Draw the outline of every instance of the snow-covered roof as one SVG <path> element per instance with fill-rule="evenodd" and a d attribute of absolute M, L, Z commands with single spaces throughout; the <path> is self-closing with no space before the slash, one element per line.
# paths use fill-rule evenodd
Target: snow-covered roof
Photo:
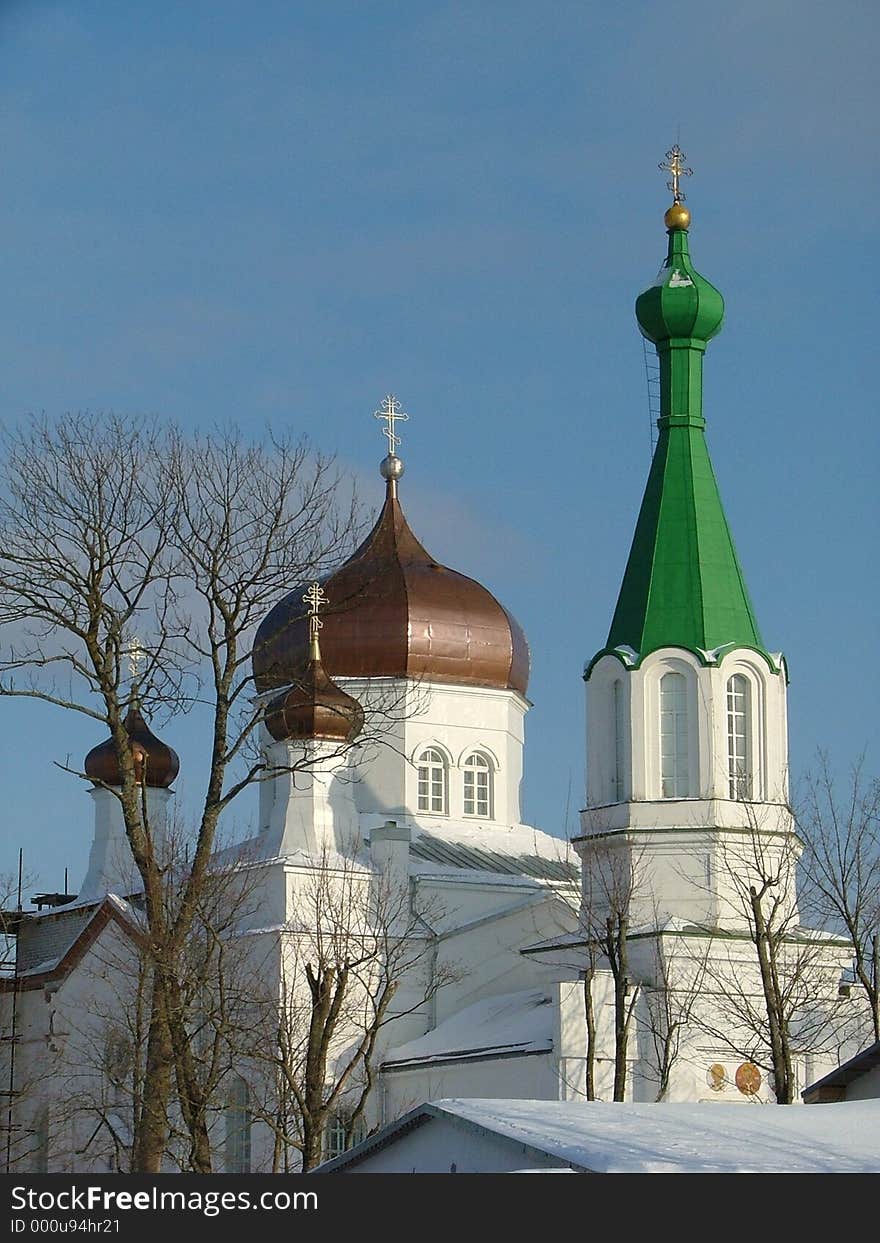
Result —
<path fill-rule="evenodd" d="M 582 1168 L 602 1172 L 819 1172 L 880 1171 L 880 1100 L 820 1107 L 729 1104 L 557 1102 L 476 1100 L 437 1101 L 437 1107 L 508 1138 L 548 1152 Z"/>
<path fill-rule="evenodd" d="M 452 1060 L 465 1060 L 516 1054 L 543 1053 L 552 1050 L 554 1013 L 550 997 L 541 990 L 527 990 L 488 998 L 468 1006 L 451 1016 L 425 1035 L 390 1050 L 383 1064 L 383 1069 L 402 1069 L 416 1065 Z"/>
<path fill-rule="evenodd" d="M 441 1117 L 485 1134 L 582 1171 L 602 1173 L 763 1173 L 767 1172 L 826 1173 L 880 1172 L 880 1100 L 811 1106 L 780 1106 L 750 1103 L 737 1104 L 623 1103 L 482 1099 L 446 1099 L 422 1106 L 323 1168 L 328 1172 L 358 1163 L 380 1148 L 404 1141 L 409 1130 Z"/>
<path fill-rule="evenodd" d="M 573 860 L 567 843 L 531 826 L 520 824 L 509 826 L 466 823 L 452 821 L 444 823 L 442 835 L 436 835 L 418 827 L 413 832 L 411 850 L 414 872 L 442 872 L 450 868 L 477 871 L 499 877 L 518 876 L 565 884 L 576 884 L 579 873 L 577 863 Z"/>
<path fill-rule="evenodd" d="M 99 900 L 65 905 L 46 912 L 28 912 L 19 935 L 16 980 L 21 987 L 31 987 L 56 974 L 63 975 L 75 967 L 109 922 L 114 921 L 130 933 L 143 927 L 143 918 L 129 902 L 113 893 L 108 893 Z"/>

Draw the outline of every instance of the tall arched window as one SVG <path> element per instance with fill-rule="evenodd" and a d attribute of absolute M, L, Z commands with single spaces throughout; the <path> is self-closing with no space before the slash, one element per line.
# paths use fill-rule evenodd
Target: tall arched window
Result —
<path fill-rule="evenodd" d="M 447 772 L 445 758 L 437 748 L 428 748 L 420 756 L 418 762 L 418 810 L 438 814 L 445 814 L 447 806 Z"/>
<path fill-rule="evenodd" d="M 491 818 L 493 813 L 492 808 L 492 769 L 485 755 L 475 752 L 468 757 L 464 765 L 464 815 Z"/>
<path fill-rule="evenodd" d="M 224 1160 L 226 1173 L 249 1173 L 251 1169 L 251 1115 L 249 1107 L 249 1089 L 244 1080 L 236 1076 L 229 1085 L 225 1115 L 225 1135 Z"/>
<path fill-rule="evenodd" d="M 729 795 L 730 799 L 747 800 L 753 798 L 753 755 L 751 721 L 751 687 L 748 679 L 743 674 L 736 674 L 727 681 L 727 721 L 729 777 Z"/>
<path fill-rule="evenodd" d="M 688 703 L 687 680 L 681 673 L 669 672 L 662 677 L 660 683 L 660 737 L 662 798 L 688 797 L 692 793 L 690 781 Z"/>
<path fill-rule="evenodd" d="M 613 772 L 612 779 L 612 801 L 617 802 L 622 801 L 624 797 L 625 752 L 624 735 L 624 693 L 622 681 L 618 678 L 613 684 L 612 696 L 614 739 Z"/>

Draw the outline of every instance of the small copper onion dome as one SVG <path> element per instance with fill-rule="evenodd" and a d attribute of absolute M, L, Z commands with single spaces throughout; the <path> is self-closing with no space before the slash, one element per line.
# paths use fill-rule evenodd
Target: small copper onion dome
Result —
<path fill-rule="evenodd" d="M 179 773 L 179 759 L 176 752 L 153 734 L 136 707 L 131 707 L 123 723 L 130 739 L 137 783 L 156 788 L 168 788 Z M 86 775 L 99 785 L 119 787 L 123 783 L 112 737 L 91 750 L 86 757 L 84 768 Z"/>
<path fill-rule="evenodd" d="M 270 702 L 265 713 L 266 726 L 275 741 L 291 740 L 324 739 L 341 743 L 353 742 L 363 727 L 364 715 L 360 703 L 336 685 L 328 676 L 323 666 L 317 642 L 312 645 L 309 662 L 304 672 L 294 685 Z"/>
<path fill-rule="evenodd" d="M 436 562 L 413 535 L 397 498 L 397 481 L 404 469 L 401 460 L 389 454 L 380 468 L 386 481 L 386 500 L 376 525 L 358 550 L 323 584 L 333 604 L 322 616 L 321 648 L 326 669 L 334 677 L 407 677 L 449 683 L 526 691 L 529 673 L 529 649 L 519 624 L 483 585 Z M 253 673 L 258 692 L 292 684 L 306 663 L 309 646 L 308 617 L 302 601 L 303 588 L 299 585 L 274 607 L 258 628 L 253 651 Z"/>

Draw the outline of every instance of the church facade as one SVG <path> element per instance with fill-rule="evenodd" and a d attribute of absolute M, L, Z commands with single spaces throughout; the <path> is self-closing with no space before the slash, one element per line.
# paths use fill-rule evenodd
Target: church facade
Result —
<path fill-rule="evenodd" d="M 721 503 L 706 444 L 702 397 L 703 354 L 724 319 L 722 296 L 696 270 L 689 254 L 688 223 L 675 175 L 675 200 L 666 217 L 669 250 L 656 280 L 637 300 L 638 326 L 660 355 L 661 399 L 658 442 L 608 638 L 587 665 L 587 799 L 579 835 L 570 844 L 521 821 L 521 806 L 529 649 L 518 623 L 486 587 L 434 561 L 408 525 L 402 506 L 396 399 L 385 399 L 390 451 L 381 464 L 386 496 L 378 521 L 360 548 L 322 584 L 296 586 L 267 615 L 256 636 L 252 658 L 263 753 L 273 777 L 261 784 L 258 822 L 247 839 L 217 856 L 217 869 L 248 878 L 248 894 L 226 931 L 261 997 L 282 1008 L 302 990 L 302 946 L 344 912 L 377 935 L 409 944 L 370 1057 L 374 1079 L 357 1129 L 346 1133 L 346 1115 L 363 1079 L 354 1073 L 326 1129 L 325 1155 L 431 1099 L 472 1096 L 558 1100 L 774 1100 L 756 920 L 769 920 L 777 933 L 775 970 L 791 980 L 786 1017 L 798 1035 L 791 1070 L 793 1095 L 856 1050 L 861 1014 L 840 983 L 852 953 L 844 940 L 801 926 L 795 882 L 799 845 L 789 812 L 785 660 L 763 643 Z M 21 1169 L 118 1170 L 131 1128 L 124 1041 L 107 1016 L 138 1004 L 134 967 L 142 922 L 114 785 L 113 747 L 102 743 L 85 760 L 96 808 L 89 870 L 75 900 L 19 920 L 16 974 L 0 997 L 15 1052 L 9 1115 Z M 219 1082 L 212 1132 L 218 1169 L 280 1169 L 278 1131 L 269 1124 L 277 1066 L 242 1044 Z M 157 833 L 169 820 L 177 758 L 135 711 L 126 728 L 143 755 L 142 785 Z M 353 1012 L 329 1054 L 328 1079 L 345 1067 L 362 1031 Z"/>

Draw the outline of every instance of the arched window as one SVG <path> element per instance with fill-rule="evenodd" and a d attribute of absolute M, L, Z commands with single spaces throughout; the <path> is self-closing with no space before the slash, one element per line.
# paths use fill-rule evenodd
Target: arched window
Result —
<path fill-rule="evenodd" d="M 446 763 L 443 755 L 437 748 L 428 748 L 420 756 L 418 762 L 418 810 L 436 814 L 445 814 L 447 806 L 447 774 Z"/>
<path fill-rule="evenodd" d="M 624 737 L 624 694 L 622 681 L 618 678 L 613 684 L 612 695 L 613 709 L 614 745 L 612 786 L 612 801 L 617 802 L 622 801 L 624 797 L 625 752 Z"/>
<path fill-rule="evenodd" d="M 324 1138 L 323 1161 L 334 1159 L 358 1144 L 366 1137 L 366 1130 L 363 1120 L 359 1119 L 352 1129 L 348 1116 L 336 1113 L 331 1116 L 325 1127 Z"/>
<path fill-rule="evenodd" d="M 727 681 L 727 721 L 728 743 L 729 795 L 730 799 L 747 800 L 753 798 L 753 755 L 751 721 L 751 687 L 748 679 L 743 674 L 736 674 Z"/>
<path fill-rule="evenodd" d="M 464 815 L 486 818 L 492 818 L 492 769 L 485 755 L 475 752 L 468 757 L 464 765 Z"/>
<path fill-rule="evenodd" d="M 662 798 L 686 797 L 692 794 L 690 781 L 688 701 L 688 690 L 686 677 L 680 673 L 668 672 L 662 677 L 660 683 L 660 737 Z"/>
<path fill-rule="evenodd" d="M 249 1173 L 251 1169 L 251 1115 L 249 1107 L 249 1092 L 247 1084 L 239 1077 L 235 1077 L 229 1085 L 225 1115 L 225 1137 L 224 1160 L 226 1173 Z"/>

